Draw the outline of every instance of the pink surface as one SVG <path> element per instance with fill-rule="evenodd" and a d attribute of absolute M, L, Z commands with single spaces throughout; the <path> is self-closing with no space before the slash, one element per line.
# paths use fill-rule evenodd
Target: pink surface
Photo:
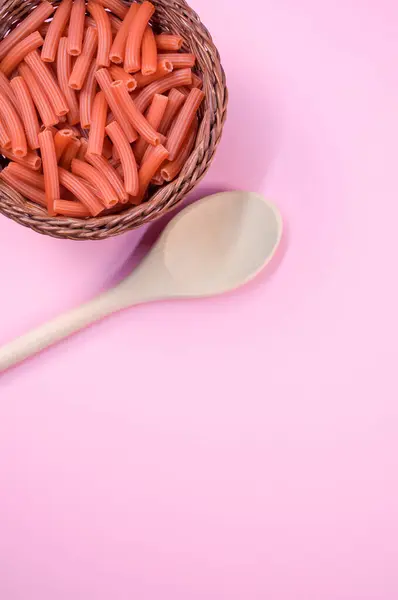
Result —
<path fill-rule="evenodd" d="M 231 97 L 229 119 L 218 155 L 201 192 L 240 187 L 263 192 L 280 206 L 288 229 L 277 266 L 242 291 L 214 300 L 144 306 L 126 311 L 0 377 L 0 600 L 155 600 L 169 598 L 175 600 L 395 600 L 398 596 L 398 433 L 396 236 L 398 215 L 398 6 L 393 0 L 322 0 L 252 0 L 246 14 L 241 1 L 230 0 L 227 10 L 213 0 L 192 0 L 218 44 L 228 74 Z M 143 231 L 100 243 L 72 243 L 41 237 L 1 217 L 1 343 L 98 292 L 115 278 Z"/>

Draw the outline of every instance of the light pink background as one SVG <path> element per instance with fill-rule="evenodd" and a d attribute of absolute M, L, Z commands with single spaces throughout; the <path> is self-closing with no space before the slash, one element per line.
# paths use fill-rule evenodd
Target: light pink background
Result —
<path fill-rule="evenodd" d="M 397 267 L 398 188 L 398 9 L 394 0 L 251 0 L 250 9 L 240 0 L 229 0 L 227 10 L 213 0 L 192 0 L 222 53 L 231 92 L 229 119 L 217 158 L 201 189 L 201 193 L 237 187 L 263 192 L 280 206 L 286 222 L 285 244 L 273 268 L 244 290 L 215 300 L 140 306 L 101 323 L 0 378 L 0 600 L 222 600 L 395 600 L 398 596 L 398 396 L 397 372 L 398 306 Z M 1 217 L 0 221 L 1 343 L 97 293 L 114 280 L 144 231 L 99 243 L 74 243 L 41 237 Z"/>

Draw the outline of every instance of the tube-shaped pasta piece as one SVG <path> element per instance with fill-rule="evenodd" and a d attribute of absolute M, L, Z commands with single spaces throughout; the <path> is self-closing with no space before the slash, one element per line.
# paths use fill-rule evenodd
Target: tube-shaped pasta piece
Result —
<path fill-rule="evenodd" d="M 51 16 L 55 9 L 55 7 L 49 2 L 45 0 L 40 2 L 36 9 L 29 13 L 13 31 L 0 42 L 0 60 L 2 60 L 18 42 L 25 38 L 31 33 L 37 30 L 44 22 L 47 19 Z"/>
<path fill-rule="evenodd" d="M 54 139 L 54 143 L 57 161 L 58 164 L 63 153 L 67 147 L 71 142 L 73 138 L 73 134 L 70 130 L 66 129 L 62 129 L 55 134 Z"/>
<path fill-rule="evenodd" d="M 192 73 L 192 82 L 191 87 L 194 88 L 202 89 L 203 87 L 203 81 L 199 76 L 194 73 Z"/>
<path fill-rule="evenodd" d="M 11 149 L 11 139 L 5 127 L 1 121 L 0 122 L 0 147 L 4 147 L 6 149 Z"/>
<path fill-rule="evenodd" d="M 15 98 L 14 94 L 10 85 L 10 82 L 6 76 L 1 70 L 0 72 L 0 91 L 4 94 L 9 98 L 11 102 L 15 104 Z"/>
<path fill-rule="evenodd" d="M 88 150 L 88 142 L 86 138 L 82 137 L 81 136 L 80 141 L 81 143 L 79 151 L 76 157 L 79 160 L 84 161 Z"/>
<path fill-rule="evenodd" d="M 105 128 L 107 116 L 108 106 L 104 93 L 101 91 L 96 94 L 94 101 L 92 110 L 88 146 L 88 153 L 92 154 L 101 155 L 103 148 L 105 133 Z"/>
<path fill-rule="evenodd" d="M 67 146 L 62 154 L 58 164 L 61 167 L 67 170 L 70 170 L 71 164 L 73 159 L 76 158 L 81 147 L 81 141 L 73 137 L 71 141 Z"/>
<path fill-rule="evenodd" d="M 73 135 L 74 136 L 78 138 L 81 134 L 81 129 L 75 126 L 72 126 L 68 124 L 63 125 L 63 126 L 59 124 L 57 127 L 59 128 L 57 129 L 66 129 L 71 131 Z"/>
<path fill-rule="evenodd" d="M 7 149 L 2 147 L 0 150 L 0 154 L 1 154 L 8 159 L 25 166 L 31 169 L 36 171 L 40 170 L 42 165 L 42 161 L 40 157 L 34 151 L 30 151 L 23 157 L 19 157 L 14 154 L 11 149 Z"/>
<path fill-rule="evenodd" d="M 145 115 L 148 122 L 153 128 L 156 132 L 159 127 L 166 109 L 168 102 L 167 96 L 156 94 L 153 98 L 152 102 Z M 147 141 L 142 137 L 134 144 L 134 152 L 137 162 L 141 162 L 142 159 L 148 146 Z"/>
<path fill-rule="evenodd" d="M 142 163 L 148 160 L 148 159 L 155 148 L 154 146 L 151 146 L 149 144 L 142 159 L 141 163 Z M 166 146 L 165 145 L 167 138 L 161 134 L 160 135 L 160 145 Z"/>
<path fill-rule="evenodd" d="M 25 130 L 28 146 L 32 149 L 38 149 L 39 147 L 38 135 L 40 128 L 37 114 L 35 106 L 27 85 L 24 79 L 20 76 L 12 78 L 11 84 L 16 100 L 16 105 Z"/>
<path fill-rule="evenodd" d="M 169 100 L 167 96 L 159 94 L 155 94 L 153 98 L 150 106 L 147 111 L 146 116 L 148 121 L 156 131 L 157 131 L 160 124 L 162 120 L 168 105 Z"/>
<path fill-rule="evenodd" d="M 134 196 L 138 194 L 139 190 L 139 185 L 138 172 L 135 158 L 131 147 L 129 141 L 120 125 L 115 120 L 106 127 L 106 133 L 110 138 L 117 150 L 119 155 L 123 171 L 125 189 L 128 194 Z"/>
<path fill-rule="evenodd" d="M 119 30 L 116 35 L 111 48 L 110 55 L 110 59 L 113 63 L 117 64 L 121 64 L 124 60 L 125 55 L 125 51 L 129 30 L 134 19 L 137 13 L 139 8 L 139 4 L 133 3 L 130 7 L 123 21 Z"/>
<path fill-rule="evenodd" d="M 63 168 L 59 167 L 58 170 L 59 178 L 61 185 L 71 192 L 90 212 L 91 216 L 96 216 L 104 210 L 104 206 L 81 178 L 76 176 Z"/>
<path fill-rule="evenodd" d="M 44 192 L 44 176 L 36 171 L 34 171 L 26 166 L 19 164 L 15 162 L 11 162 L 6 166 L 7 170 L 15 176 L 36 188 L 40 189 Z"/>
<path fill-rule="evenodd" d="M 23 158 L 27 153 L 27 142 L 24 128 L 21 120 L 15 108 L 7 96 L 0 91 L 0 117 L 11 140 L 11 147 L 14 154 L 19 157 Z"/>
<path fill-rule="evenodd" d="M 54 139 L 51 131 L 47 129 L 40 133 L 39 134 L 39 141 L 42 159 L 46 199 L 47 203 L 47 209 L 50 216 L 54 216 L 53 204 L 55 200 L 60 198 L 60 185 L 59 181 L 57 160 Z"/>
<path fill-rule="evenodd" d="M 157 145 L 159 142 L 159 137 L 157 133 L 144 116 L 136 107 L 135 103 L 130 96 L 123 81 L 116 81 L 111 84 L 111 86 L 115 99 L 121 107 L 131 124 L 140 134 L 146 141 L 152 145 Z"/>
<path fill-rule="evenodd" d="M 68 53 L 72 56 L 76 56 L 80 55 L 82 51 L 85 22 L 85 0 L 74 0 L 71 11 L 68 34 Z"/>
<path fill-rule="evenodd" d="M 185 100 L 185 96 L 177 89 L 174 88 L 170 90 L 168 97 L 168 103 L 164 114 L 161 122 L 158 128 L 160 134 L 167 135 L 172 123 L 183 104 Z"/>
<path fill-rule="evenodd" d="M 157 70 L 157 64 L 158 60 L 157 53 L 157 48 L 154 34 L 152 28 L 149 26 L 147 26 L 144 33 L 142 41 L 141 58 L 141 69 L 142 75 L 146 76 L 153 75 Z"/>
<path fill-rule="evenodd" d="M 178 51 L 182 48 L 183 40 L 180 36 L 176 35 L 165 34 L 155 35 L 156 44 L 159 51 L 174 52 Z"/>
<path fill-rule="evenodd" d="M 67 52 L 68 40 L 67 38 L 63 37 L 59 42 L 57 57 L 57 73 L 59 85 L 64 95 L 69 108 L 67 116 L 68 123 L 71 125 L 76 125 L 80 120 L 80 115 L 79 104 L 76 93 L 68 84 L 71 73 L 72 63 L 72 56 Z"/>
<path fill-rule="evenodd" d="M 86 162 L 74 159 L 71 166 L 73 174 L 82 178 L 96 188 L 100 189 L 104 205 L 107 208 L 111 208 L 118 203 L 118 195 L 104 173 L 98 170 Z"/>
<path fill-rule="evenodd" d="M 157 69 L 155 73 L 151 75 L 144 75 L 141 73 L 135 73 L 134 77 L 137 83 L 137 89 L 141 89 L 150 84 L 158 80 L 163 78 L 168 75 L 173 71 L 173 64 L 167 61 L 162 60 L 157 64 Z"/>
<path fill-rule="evenodd" d="M 93 1 L 89 1 L 87 7 L 96 23 L 98 36 L 98 46 L 96 63 L 98 68 L 103 67 L 108 67 L 110 64 L 110 60 L 109 56 L 112 44 L 112 35 L 111 24 L 107 13 L 101 5 Z"/>
<path fill-rule="evenodd" d="M 85 82 L 93 62 L 94 56 L 97 48 L 98 38 L 97 30 L 93 27 L 89 27 L 86 31 L 82 52 L 77 58 L 73 67 L 71 75 L 69 79 L 69 86 L 75 90 L 81 90 Z"/>
<path fill-rule="evenodd" d="M 125 72 L 122 67 L 115 65 L 111 65 L 109 69 L 111 76 L 114 81 L 119 80 L 123 80 L 129 92 L 134 91 L 137 87 L 137 82 L 135 78 L 131 75 Z"/>
<path fill-rule="evenodd" d="M 193 68 L 196 62 L 196 58 L 194 54 L 190 53 L 167 53 L 158 55 L 158 60 L 166 60 L 172 63 L 174 70 L 182 68 Z"/>
<path fill-rule="evenodd" d="M 39 83 L 46 92 L 50 101 L 50 103 L 53 107 L 56 115 L 59 117 L 67 114 L 69 110 L 69 107 L 66 101 L 65 97 L 48 66 L 43 63 L 36 49 L 25 57 L 25 61 L 34 72 L 36 78 Z"/>
<path fill-rule="evenodd" d="M 87 77 L 79 96 L 80 108 L 80 120 L 82 128 L 86 129 L 90 128 L 92 108 L 96 92 L 97 87 L 96 72 L 96 65 L 94 60 L 91 66 Z"/>
<path fill-rule="evenodd" d="M 109 163 L 104 156 L 100 156 L 87 153 L 85 160 L 89 163 L 96 169 L 102 173 L 109 181 L 112 187 L 115 191 L 117 195 L 120 202 L 125 203 L 128 201 L 128 195 L 124 187 L 123 180 L 117 172 Z"/>
<path fill-rule="evenodd" d="M 65 216 L 71 218 L 85 218 L 91 216 L 90 212 L 86 206 L 78 201 L 65 200 L 59 199 L 54 202 L 54 212 L 58 215 Z"/>
<path fill-rule="evenodd" d="M 8 170 L 8 168 L 4 168 L 0 174 L 0 178 L 4 181 L 10 186 L 24 196 L 24 197 L 45 207 L 47 206 L 46 197 L 44 191 L 32 185 L 21 179 Z"/>
<path fill-rule="evenodd" d="M 190 93 L 170 130 L 166 144 L 166 147 L 169 152 L 169 160 L 174 161 L 177 157 L 192 125 L 195 119 L 198 110 L 205 96 L 203 92 L 197 88 L 193 88 Z"/>
<path fill-rule="evenodd" d="M 98 0 L 99 4 L 108 9 L 116 15 L 121 19 L 124 19 L 127 14 L 128 10 L 128 6 L 127 6 L 120 0 Z"/>
<path fill-rule="evenodd" d="M 4 58 L 0 65 L 0 70 L 7 76 L 9 76 L 28 53 L 40 47 L 44 41 L 42 37 L 37 30 L 22 40 L 12 48 L 12 49 Z"/>
<path fill-rule="evenodd" d="M 72 5 L 72 0 L 62 0 L 62 1 L 56 11 L 45 38 L 41 54 L 41 60 L 45 62 L 54 62 L 55 60 L 58 48 L 59 42 L 64 32 L 70 17 Z"/>
<path fill-rule="evenodd" d="M 112 90 L 112 79 L 108 70 L 104 69 L 100 69 L 95 74 L 98 83 L 105 95 L 108 105 L 116 120 L 122 128 L 127 138 L 130 143 L 134 142 L 139 136 L 128 120 L 124 111 L 118 102 Z"/>
<path fill-rule="evenodd" d="M 150 19 L 155 12 L 155 8 L 151 2 L 145 1 L 140 5 L 136 15 L 130 27 L 126 45 L 124 61 L 124 69 L 128 72 L 132 72 L 134 73 L 140 70 L 141 66 L 141 49 L 144 33 Z"/>
<path fill-rule="evenodd" d="M 144 197 L 147 189 L 152 179 L 166 159 L 168 158 L 169 154 L 167 150 L 164 146 L 160 145 L 152 150 L 147 160 L 143 162 L 139 171 L 139 192 L 136 198 L 130 200 L 135 204 L 140 204 Z"/>
<path fill-rule="evenodd" d="M 192 73 L 190 69 L 180 69 L 167 76 L 152 83 L 143 89 L 137 97 L 135 101 L 137 109 L 143 113 L 149 105 L 153 97 L 157 93 L 162 94 L 173 88 L 177 88 L 181 86 L 190 85 L 192 81 Z"/>
<path fill-rule="evenodd" d="M 194 145 L 197 135 L 198 126 L 196 118 L 177 156 L 174 161 L 169 161 L 161 168 L 160 173 L 163 179 L 168 182 L 172 181 L 180 172 L 189 157 Z"/>

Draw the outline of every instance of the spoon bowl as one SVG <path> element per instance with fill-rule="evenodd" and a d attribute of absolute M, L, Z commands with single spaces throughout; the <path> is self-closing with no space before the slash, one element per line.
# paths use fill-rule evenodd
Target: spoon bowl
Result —
<path fill-rule="evenodd" d="M 234 289 L 248 282 L 258 274 L 272 258 L 280 242 L 282 231 L 282 219 L 277 209 L 259 194 L 237 191 L 216 194 L 186 208 L 166 228 L 163 239 L 163 256 L 165 266 L 181 290 L 190 295 L 201 296 L 220 294 Z"/>
<path fill-rule="evenodd" d="M 148 255 L 122 282 L 89 302 L 21 337 L 0 349 L 0 372 L 104 317 L 125 308 L 141 303 L 170 298 L 204 297 L 221 294 L 237 288 L 254 278 L 272 259 L 281 240 L 282 232 L 282 219 L 277 209 L 257 193 L 235 191 L 216 194 L 205 198 L 185 208 L 169 223 Z"/>

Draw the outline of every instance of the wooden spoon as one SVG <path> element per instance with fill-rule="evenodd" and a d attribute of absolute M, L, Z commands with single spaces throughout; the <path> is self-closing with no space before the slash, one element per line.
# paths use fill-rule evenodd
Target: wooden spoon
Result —
<path fill-rule="evenodd" d="M 141 303 L 173 298 L 203 297 L 221 294 L 239 287 L 255 277 L 272 258 L 280 242 L 282 233 L 282 219 L 277 209 L 260 195 L 253 193 L 236 191 L 217 194 L 204 198 L 181 211 L 167 226 L 150 252 L 135 270 L 116 286 L 83 305 L 59 317 L 19 338 L 0 349 L 0 372 L 104 317 L 122 309 Z"/>

